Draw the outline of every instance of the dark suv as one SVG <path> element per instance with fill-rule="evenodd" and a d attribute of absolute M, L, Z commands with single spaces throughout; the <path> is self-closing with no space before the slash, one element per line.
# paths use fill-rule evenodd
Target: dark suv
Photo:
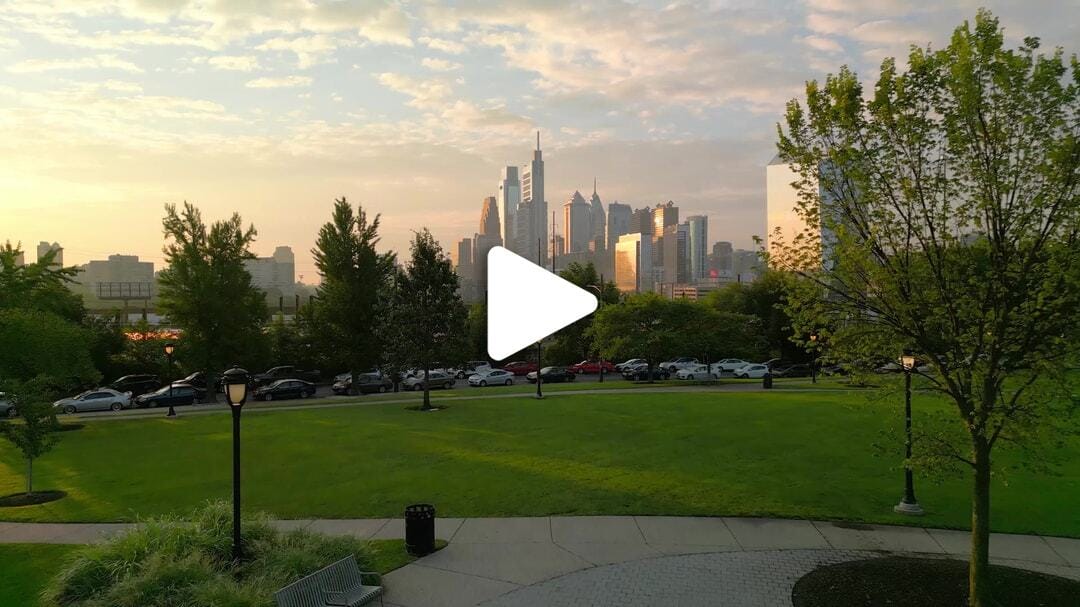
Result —
<path fill-rule="evenodd" d="M 121 377 L 106 386 L 121 393 L 130 392 L 133 397 L 152 392 L 162 387 L 162 383 L 156 375 L 146 374 L 135 374 Z"/>

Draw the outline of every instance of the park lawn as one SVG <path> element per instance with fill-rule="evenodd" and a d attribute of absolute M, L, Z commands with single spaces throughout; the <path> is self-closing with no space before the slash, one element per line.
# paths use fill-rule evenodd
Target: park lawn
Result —
<path fill-rule="evenodd" d="M 844 520 L 965 528 L 969 519 L 969 479 L 963 476 L 934 484 L 918 478 L 918 498 L 929 514 L 917 520 L 891 512 L 903 489 L 899 441 L 893 457 L 873 447 L 902 425 L 901 403 L 854 391 L 780 391 L 760 392 L 586 394 L 554 393 L 543 400 L 516 398 L 449 401 L 436 413 L 411 412 L 399 404 L 283 411 L 245 416 L 243 427 L 243 484 L 245 508 L 270 512 L 281 518 L 399 517 L 405 504 L 433 502 L 442 516 L 512 516 L 617 514 L 769 516 Z M 28 521 L 125 521 L 156 514 L 185 512 L 207 499 L 229 499 L 231 483 L 231 428 L 227 414 L 86 423 L 82 429 L 64 434 L 62 442 L 35 465 L 37 488 L 68 491 L 68 498 L 45 505 L 0 510 L 0 519 Z M 994 530 L 1080 537 L 1080 521 L 1074 510 L 1080 495 L 1080 441 L 1073 439 L 1051 458 L 1061 462 L 1056 475 L 1023 472 L 1015 455 L 1001 451 L 997 461 L 1017 470 L 993 486 Z M 23 466 L 12 446 L 0 444 L 0 495 L 21 491 Z M 924 413 L 947 411 L 947 404 L 919 394 L 915 400 L 916 427 Z"/>
<path fill-rule="evenodd" d="M 37 598 L 51 577 L 71 554 L 78 550 L 79 546 L 66 544 L 0 544 L 0 568 L 4 581 L 0 586 L 0 605 L 7 606 L 32 607 L 38 604 Z M 406 553 L 404 540 L 373 540 L 368 542 L 372 569 L 384 574 L 412 562 L 416 558 Z"/>

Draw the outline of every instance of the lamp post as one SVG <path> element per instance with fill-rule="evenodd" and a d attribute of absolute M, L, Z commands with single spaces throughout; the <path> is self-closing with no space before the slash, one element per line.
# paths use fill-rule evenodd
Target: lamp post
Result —
<path fill-rule="evenodd" d="M 242 553 L 241 540 L 240 517 L 240 417 L 242 408 L 247 398 L 249 375 L 247 371 L 238 367 L 234 367 L 224 373 L 225 391 L 226 399 L 232 412 L 233 430 L 233 548 L 232 552 L 234 561 L 239 561 Z"/>
<path fill-rule="evenodd" d="M 600 285 L 588 285 L 588 288 L 593 290 L 597 293 L 598 309 L 603 307 L 603 286 L 604 282 L 603 277 L 601 273 L 600 280 Z M 604 359 L 602 353 L 598 349 L 599 365 L 599 382 L 604 383 Z"/>
<path fill-rule="evenodd" d="M 912 453 L 911 373 L 915 366 L 915 357 L 906 350 L 900 358 L 905 377 L 905 446 L 906 450 L 905 471 L 905 491 L 901 501 L 894 509 L 896 513 L 911 515 L 920 515 L 924 513 L 915 496 L 913 482 L 913 474 L 910 463 Z"/>
<path fill-rule="evenodd" d="M 173 390 L 173 383 L 171 378 L 172 374 L 173 358 L 175 350 L 175 345 L 171 342 L 167 342 L 164 347 L 164 352 L 167 359 L 167 368 L 166 379 L 169 383 L 168 397 L 169 399 L 169 406 L 167 414 L 167 417 L 175 417 L 176 415 L 172 398 Z"/>
<path fill-rule="evenodd" d="M 817 369 L 817 346 L 818 334 L 815 332 L 810 335 L 810 339 L 812 346 L 811 376 L 812 383 L 816 385 Z"/>

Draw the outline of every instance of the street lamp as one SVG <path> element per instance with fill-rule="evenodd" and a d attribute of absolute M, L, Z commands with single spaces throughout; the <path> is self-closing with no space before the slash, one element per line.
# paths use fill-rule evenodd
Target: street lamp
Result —
<path fill-rule="evenodd" d="M 812 383 L 816 384 L 817 370 L 817 346 L 818 334 L 815 332 L 810 335 L 810 339 L 812 346 L 811 377 Z"/>
<path fill-rule="evenodd" d="M 171 342 L 169 342 L 164 345 L 164 352 L 166 356 L 168 365 L 166 379 L 169 383 L 169 389 L 168 393 L 169 403 L 169 407 L 167 417 L 175 417 L 176 415 L 172 398 L 172 393 L 173 383 L 171 378 L 173 362 L 173 357 L 175 350 L 175 345 Z"/>
<path fill-rule="evenodd" d="M 894 507 L 894 511 L 901 514 L 914 515 L 920 515 L 924 513 L 915 496 L 913 482 L 913 474 L 910 463 L 912 452 L 911 374 L 915 366 L 915 357 L 908 351 L 904 351 L 900 361 L 905 377 L 905 446 L 906 450 L 905 473 L 905 490 L 904 495 L 900 503 Z"/>
<path fill-rule="evenodd" d="M 238 562 L 241 557 L 240 511 L 240 414 L 247 397 L 249 378 L 248 371 L 235 367 L 222 374 L 225 385 L 225 397 L 232 412 L 233 430 L 233 560 Z"/>
<path fill-rule="evenodd" d="M 597 293 L 598 309 L 603 307 L 603 276 L 601 273 L 600 280 L 600 285 L 588 285 L 588 288 L 593 290 Z M 599 364 L 599 382 L 604 383 L 604 367 L 603 363 L 604 361 L 602 352 L 598 350 Z"/>

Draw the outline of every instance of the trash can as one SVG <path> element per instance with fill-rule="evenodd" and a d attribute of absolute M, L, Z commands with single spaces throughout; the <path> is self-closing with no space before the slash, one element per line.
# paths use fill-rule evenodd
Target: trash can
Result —
<path fill-rule="evenodd" d="M 414 556 L 422 556 L 432 553 L 435 548 L 435 509 L 433 505 L 427 504 L 416 504 L 405 507 L 405 541 L 407 552 Z"/>
<path fill-rule="evenodd" d="M 773 378 L 771 372 L 766 372 L 763 376 L 763 383 L 762 385 L 763 389 L 771 389 L 773 386 Z"/>

